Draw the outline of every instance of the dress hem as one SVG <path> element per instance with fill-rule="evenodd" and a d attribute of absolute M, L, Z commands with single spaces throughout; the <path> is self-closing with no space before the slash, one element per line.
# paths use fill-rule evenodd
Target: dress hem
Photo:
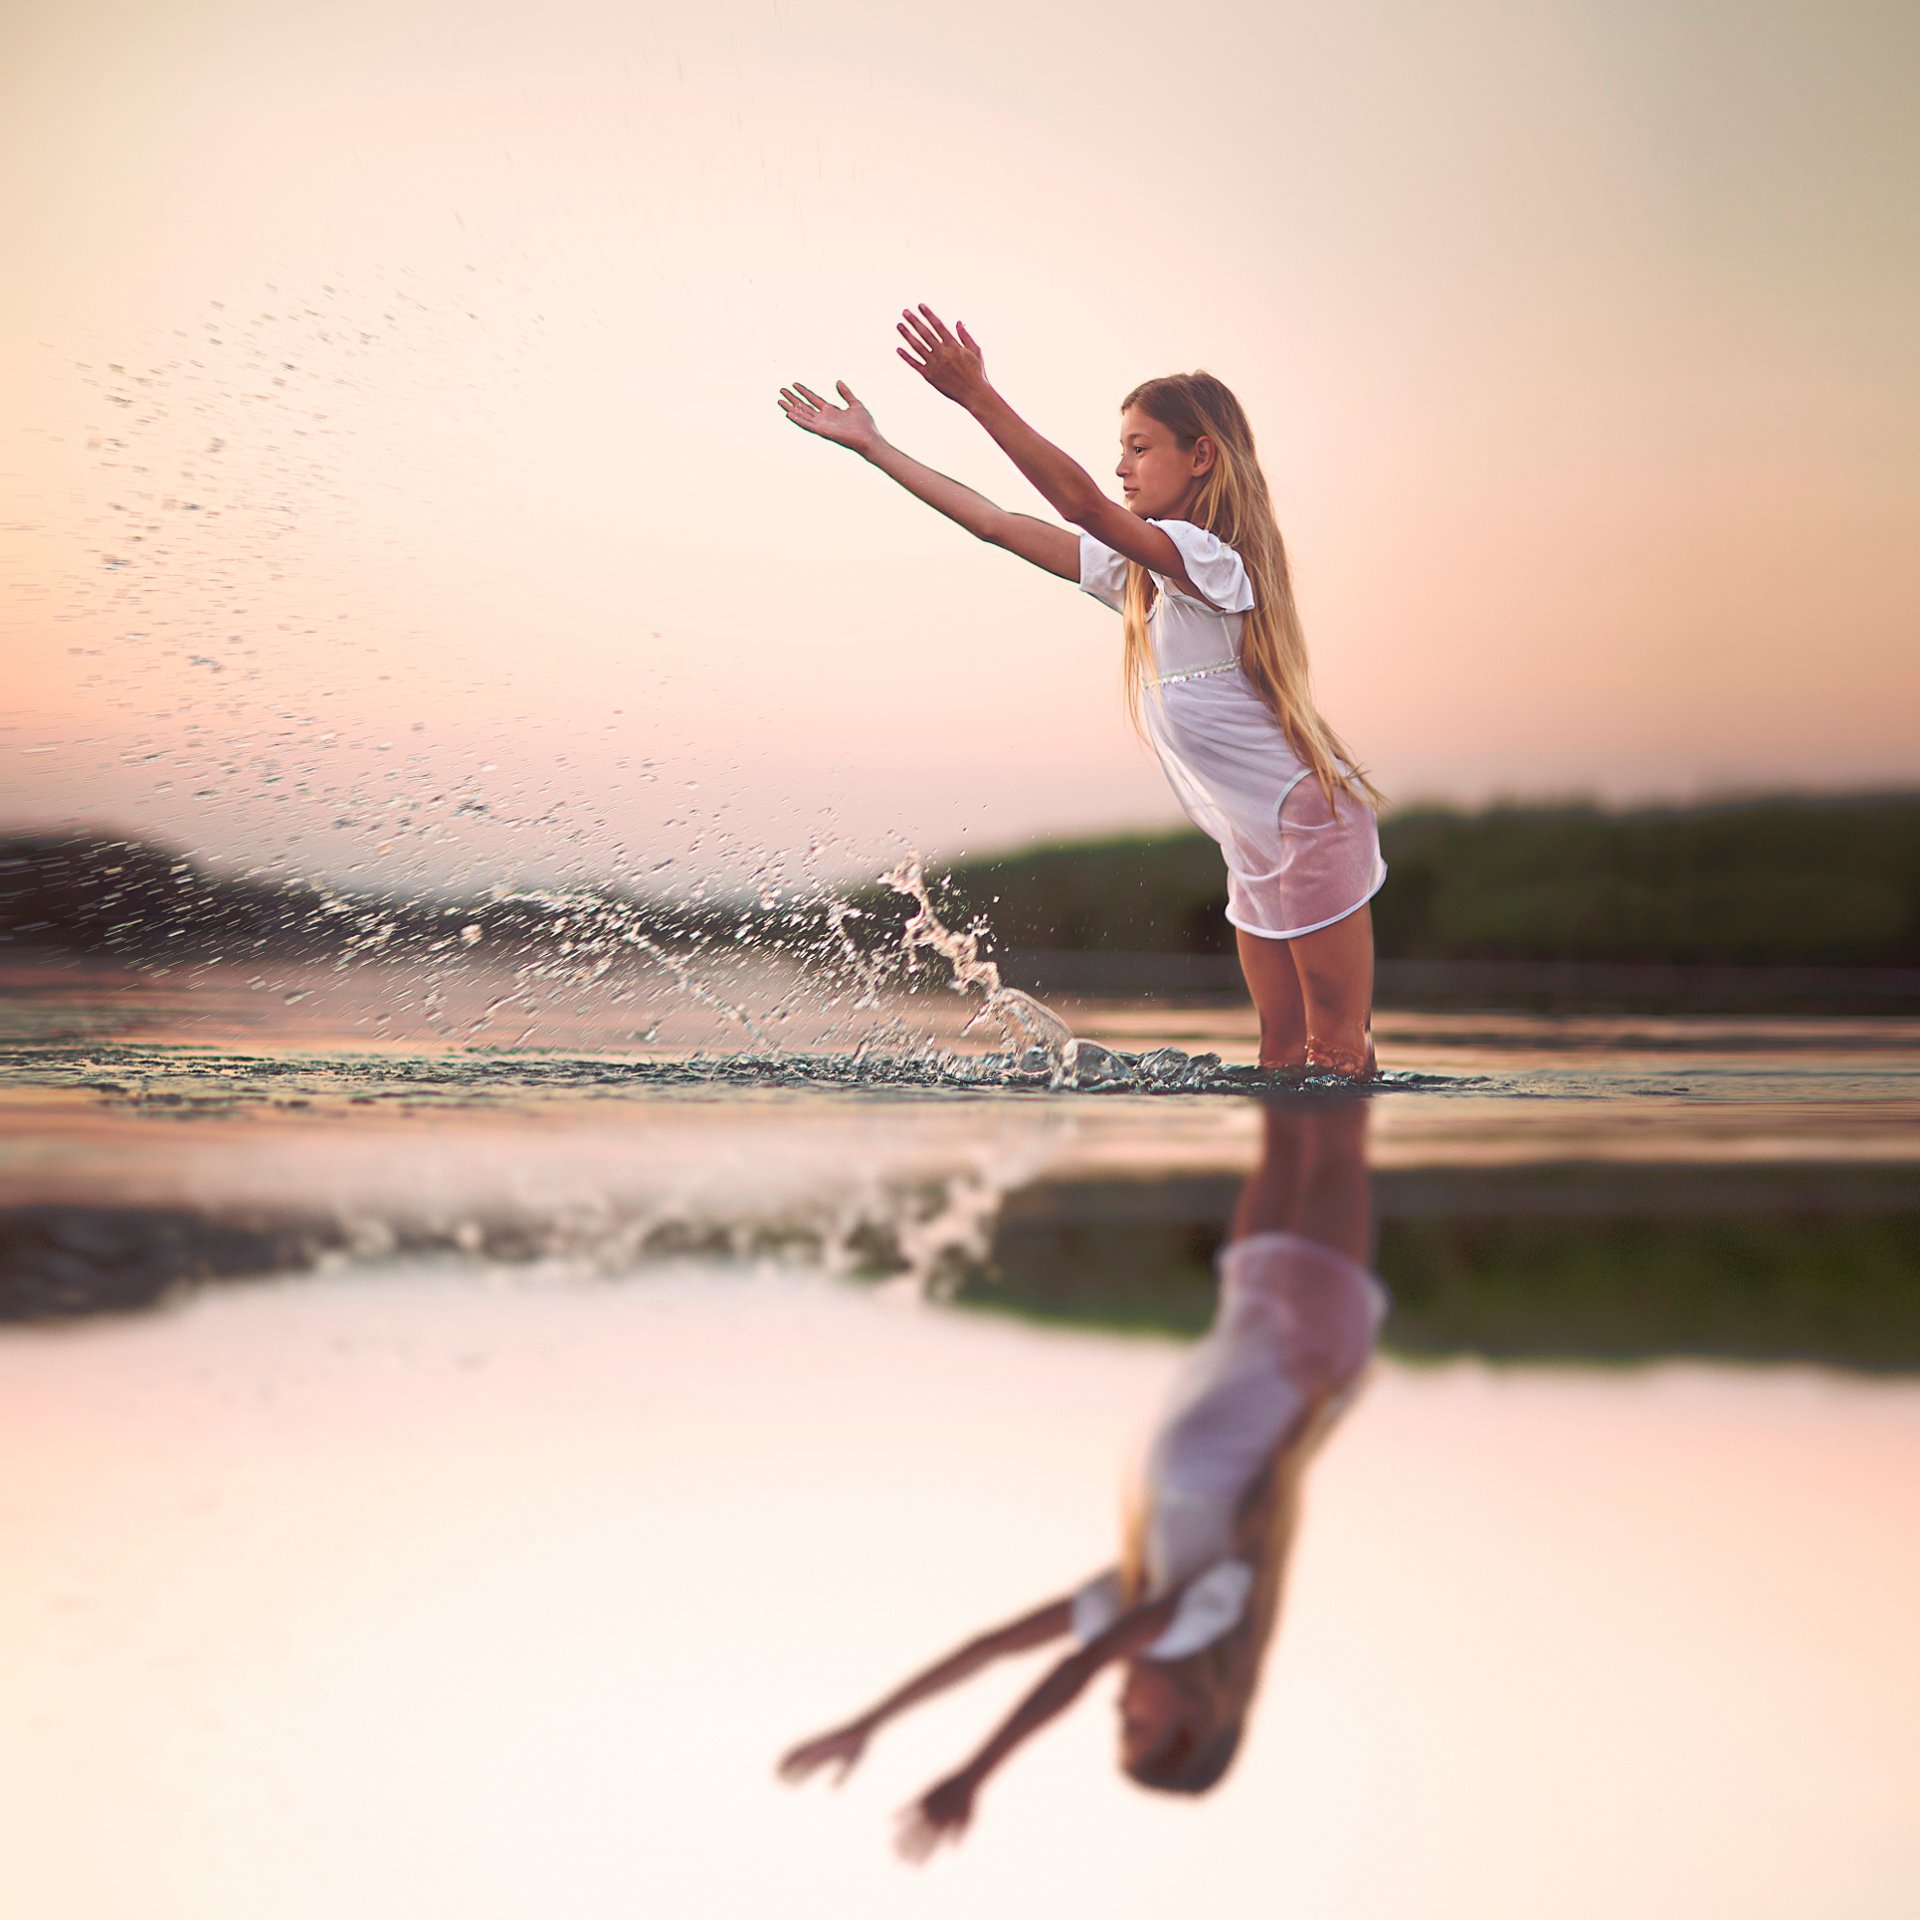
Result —
<path fill-rule="evenodd" d="M 1301 937 L 1333 925 L 1357 912 L 1379 893 L 1384 885 L 1387 875 L 1387 867 L 1382 863 L 1374 883 L 1365 895 L 1351 906 L 1327 918 L 1307 926 L 1278 932 L 1251 925 L 1236 918 L 1229 908 L 1225 915 L 1228 922 L 1240 930 L 1260 938 L 1281 940 Z"/>

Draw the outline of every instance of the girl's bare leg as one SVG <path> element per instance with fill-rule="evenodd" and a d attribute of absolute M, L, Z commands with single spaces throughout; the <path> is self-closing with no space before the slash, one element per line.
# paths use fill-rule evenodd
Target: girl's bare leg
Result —
<path fill-rule="evenodd" d="M 1313 1160 L 1306 1099 L 1296 1096 L 1290 1099 L 1271 1098 L 1262 1103 L 1263 1133 L 1260 1159 L 1244 1183 L 1230 1224 L 1229 1240 L 1243 1239 L 1259 1233 L 1295 1231 L 1301 1193 Z"/>
<path fill-rule="evenodd" d="M 1287 941 L 1261 937 L 1236 928 L 1239 961 L 1259 1017 L 1260 1035 L 1259 1065 L 1263 1068 L 1302 1068 L 1308 1063 L 1308 1018 L 1300 976 Z"/>
<path fill-rule="evenodd" d="M 1300 1186 L 1290 1227 L 1293 1232 L 1332 1248 L 1363 1265 L 1370 1262 L 1372 1230 L 1372 1196 L 1366 1152 L 1369 1095 L 1350 1098 L 1315 1099 L 1305 1121 L 1310 1155 Z"/>
<path fill-rule="evenodd" d="M 1243 1187 L 1231 1225 L 1230 1240 L 1270 1231 L 1292 1232 L 1332 1248 L 1364 1264 L 1370 1255 L 1371 1195 L 1365 1148 L 1368 1098 L 1335 1099 L 1295 1096 L 1269 1097 L 1263 1105 L 1263 1142 L 1260 1160 Z"/>
<path fill-rule="evenodd" d="M 1284 943 L 1297 970 L 1298 989 L 1304 1008 L 1304 1050 L 1306 1064 L 1317 1070 L 1358 1078 L 1374 1073 L 1376 1062 L 1371 1032 L 1374 963 L 1370 907 L 1366 905 L 1327 927 Z"/>

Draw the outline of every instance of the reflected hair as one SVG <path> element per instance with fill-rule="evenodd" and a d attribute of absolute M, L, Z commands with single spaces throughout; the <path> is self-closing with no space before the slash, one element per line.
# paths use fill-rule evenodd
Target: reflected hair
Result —
<path fill-rule="evenodd" d="M 1313 703 L 1305 641 L 1295 602 L 1287 557 L 1246 413 L 1227 385 L 1204 371 L 1152 378 L 1135 387 L 1123 400 L 1121 411 L 1137 407 L 1171 432 L 1185 451 L 1203 436 L 1212 442 L 1216 455 L 1187 514 L 1190 520 L 1238 552 L 1248 573 L 1255 604 L 1243 621 L 1240 668 L 1334 808 L 1342 791 L 1379 805 L 1381 796 Z M 1151 584 L 1147 569 L 1129 560 L 1123 601 L 1125 694 L 1135 725 L 1141 727 L 1143 702 L 1154 676 L 1148 626 Z"/>
<path fill-rule="evenodd" d="M 1254 1582 L 1241 1618 L 1229 1632 L 1186 1658 L 1154 1663 L 1191 1710 L 1188 1724 L 1124 1769 L 1137 1784 L 1157 1791 L 1200 1795 L 1216 1786 L 1236 1757 L 1279 1615 L 1286 1573 L 1299 1524 L 1306 1468 L 1348 1404 L 1349 1394 L 1328 1392 L 1316 1397 L 1240 1503 L 1237 1532 L 1253 1534 Z M 1137 1505 L 1129 1515 L 1119 1569 L 1123 1605 L 1137 1604 L 1145 1595 L 1145 1511 Z"/>

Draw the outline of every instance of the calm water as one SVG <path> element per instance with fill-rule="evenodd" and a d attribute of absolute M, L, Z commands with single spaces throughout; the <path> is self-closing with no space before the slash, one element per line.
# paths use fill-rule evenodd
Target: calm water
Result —
<path fill-rule="evenodd" d="M 1080 1088 L 972 1033 L 960 1001 L 881 1008 L 892 1042 L 855 1053 L 796 1021 L 751 1047 L 711 1005 L 629 1013 L 592 993 L 489 1052 L 461 1043 L 487 989 L 212 971 L 133 983 L 66 971 L 11 976 L 0 1100 L 0 1402 L 12 1463 L 0 1501 L 0 1778 L 13 1816 L 7 1883 L 22 1914 L 237 1916 L 1245 1912 L 1253 1900 L 1301 1915 L 1909 1914 L 1920 1900 L 1916 1480 L 1920 1463 L 1920 1028 L 1896 1022 L 1550 1022 L 1503 1016 L 1385 1016 L 1376 1094 L 1255 1084 L 1248 1023 L 1218 1009 L 1059 1007 L 1085 1049 Z M 890 1850 L 894 1813 L 961 1764 L 1071 1641 L 1016 1654 L 881 1729 L 845 1789 L 777 1783 L 774 1761 L 960 1643 L 1069 1592 L 1121 1553 L 1126 1491 L 1222 1304 L 1212 1258 L 1224 1241 L 1306 1250 L 1264 1299 L 1289 1380 L 1338 1347 L 1311 1259 L 1350 1236 L 1391 1297 L 1370 1367 L 1347 1324 L 1340 1420 L 1281 1442 L 1303 1514 L 1274 1557 L 1282 1593 L 1234 1763 L 1206 1794 L 1150 1793 L 1120 1772 L 1113 1669 L 982 1787 L 965 1841 L 915 1875 Z"/>

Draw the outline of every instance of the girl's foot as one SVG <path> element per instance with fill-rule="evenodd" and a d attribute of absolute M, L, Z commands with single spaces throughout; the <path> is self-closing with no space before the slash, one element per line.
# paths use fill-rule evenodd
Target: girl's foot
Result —
<path fill-rule="evenodd" d="M 1370 1034 L 1363 1050 L 1309 1041 L 1306 1053 L 1306 1068 L 1312 1073 L 1348 1079 L 1358 1082 L 1370 1080 L 1378 1074 L 1377 1056 Z"/>

